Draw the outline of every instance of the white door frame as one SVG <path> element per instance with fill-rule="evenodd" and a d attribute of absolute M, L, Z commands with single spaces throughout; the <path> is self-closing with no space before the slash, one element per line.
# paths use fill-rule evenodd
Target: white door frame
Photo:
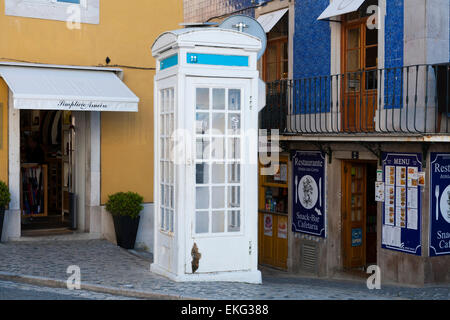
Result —
<path fill-rule="evenodd" d="M 79 118 L 76 143 L 76 151 L 77 149 L 75 170 L 76 176 L 76 192 L 78 195 L 78 214 L 77 218 L 78 226 L 78 232 L 87 232 L 101 236 L 100 183 L 100 142 L 101 121 L 100 112 L 86 112 L 82 113 L 76 112 Z M 14 108 L 13 101 L 13 93 L 9 90 L 8 109 L 8 182 L 11 195 L 11 201 L 5 218 L 3 240 L 7 241 L 21 238 L 20 180 L 20 110 Z"/>

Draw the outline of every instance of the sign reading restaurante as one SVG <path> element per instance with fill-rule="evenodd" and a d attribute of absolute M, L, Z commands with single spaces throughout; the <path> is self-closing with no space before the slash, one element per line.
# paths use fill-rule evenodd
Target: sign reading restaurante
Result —
<path fill-rule="evenodd" d="M 325 159 L 323 153 L 315 151 L 295 151 L 292 158 L 294 179 L 293 200 L 293 215 L 292 228 L 293 232 L 305 233 L 325 238 L 326 234 L 325 225 L 326 208 L 325 203 Z"/>

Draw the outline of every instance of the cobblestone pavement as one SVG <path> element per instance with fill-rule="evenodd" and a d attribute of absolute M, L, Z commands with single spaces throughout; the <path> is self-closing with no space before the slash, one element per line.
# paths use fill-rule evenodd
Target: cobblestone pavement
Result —
<path fill-rule="evenodd" d="M 8 281 L 0 281 L 0 300 L 128 300 L 131 298 L 82 290 L 72 290 L 57 288 L 44 287 L 35 285 L 25 284 Z"/>
<path fill-rule="evenodd" d="M 203 282 L 189 283 L 176 283 L 150 272 L 150 262 L 104 240 L 79 241 L 27 242 L 4 243 L 0 244 L 0 273 L 41 277 L 65 281 L 69 276 L 66 272 L 69 265 L 78 265 L 81 269 L 81 284 L 109 287 L 125 290 L 135 290 L 143 292 L 165 295 L 172 295 L 185 298 L 230 299 L 358 299 L 450 299 L 450 286 L 418 288 L 411 288 L 388 286 L 383 286 L 381 290 L 368 290 L 364 282 L 328 280 L 330 279 L 302 278 L 279 274 L 263 273 L 263 285 L 258 285 L 235 283 L 207 283 Z"/>

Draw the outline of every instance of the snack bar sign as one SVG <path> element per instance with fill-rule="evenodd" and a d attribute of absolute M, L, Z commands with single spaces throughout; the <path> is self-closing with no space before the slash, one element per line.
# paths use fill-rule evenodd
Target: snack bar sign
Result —
<path fill-rule="evenodd" d="M 450 153 L 431 153 L 430 178 L 431 176 L 430 203 L 430 256 L 446 255 L 450 255 Z"/>
<path fill-rule="evenodd" d="M 421 255 L 421 195 L 419 183 L 419 174 L 422 170 L 422 155 L 414 153 L 383 153 L 383 165 L 385 192 L 383 208 L 382 247 L 386 249 L 400 251 L 416 255 Z"/>
<path fill-rule="evenodd" d="M 326 216 L 325 191 L 325 158 L 323 153 L 315 151 L 295 151 L 292 156 L 294 185 L 293 192 L 293 209 L 292 232 L 303 233 L 325 238 L 326 234 L 325 226 Z"/>

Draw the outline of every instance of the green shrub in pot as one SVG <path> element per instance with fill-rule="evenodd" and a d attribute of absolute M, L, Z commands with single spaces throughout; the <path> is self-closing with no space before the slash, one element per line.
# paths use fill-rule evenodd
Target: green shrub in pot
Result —
<path fill-rule="evenodd" d="M 117 242 L 118 245 L 127 249 L 133 249 L 135 244 L 138 228 L 140 218 L 140 214 L 143 209 L 143 197 L 137 193 L 131 192 L 119 192 L 109 196 L 106 205 L 106 210 L 112 214 L 113 218 Z"/>
<path fill-rule="evenodd" d="M 7 206 L 8 206 L 11 200 L 11 195 L 8 186 L 2 181 L 0 181 L 0 242 L 2 238 L 3 225 L 5 214 L 5 210 Z"/>
<path fill-rule="evenodd" d="M 2 181 L 0 181 L 0 210 L 3 209 L 5 209 L 9 204 L 11 200 L 11 195 L 8 186 Z"/>

